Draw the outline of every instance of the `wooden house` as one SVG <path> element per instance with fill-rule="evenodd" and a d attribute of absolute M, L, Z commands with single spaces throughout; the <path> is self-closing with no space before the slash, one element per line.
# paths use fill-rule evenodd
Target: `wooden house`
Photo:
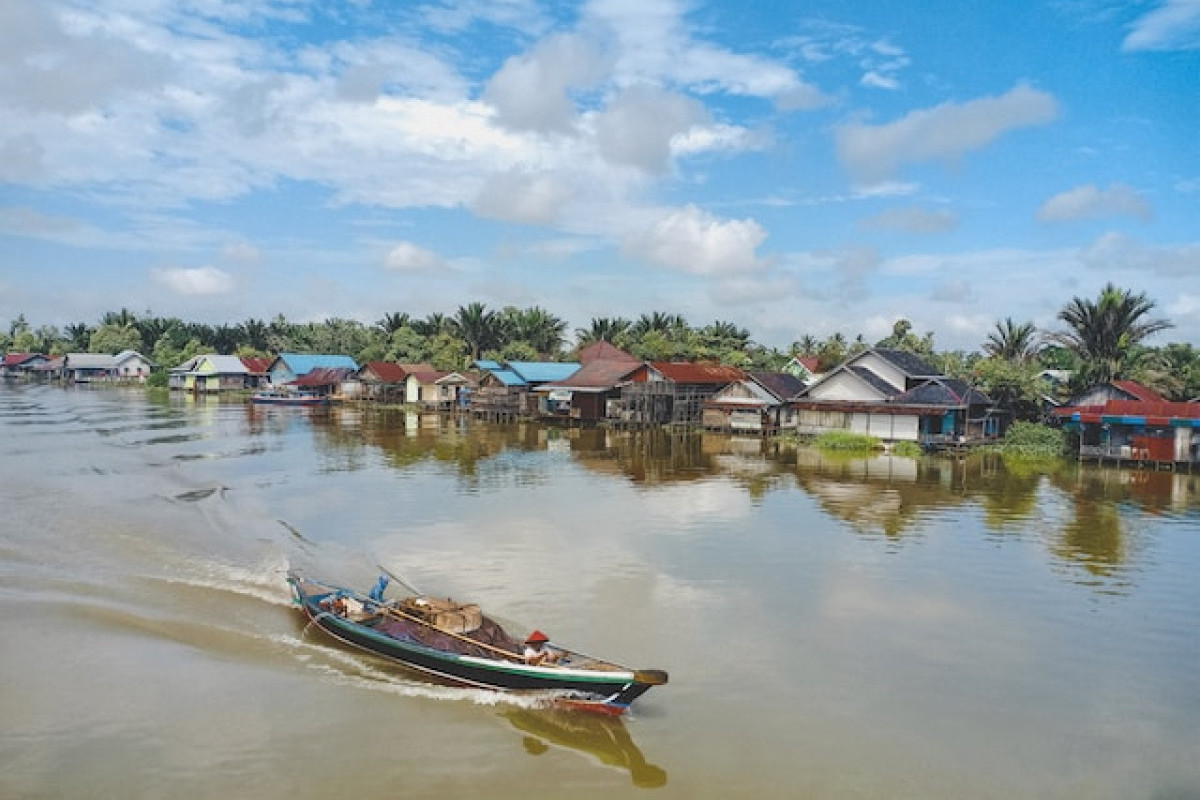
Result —
<path fill-rule="evenodd" d="M 739 368 L 712 363 L 670 362 L 651 362 L 640 365 L 623 385 L 618 419 L 633 425 L 657 425 L 661 424 L 698 425 L 702 423 L 703 403 L 727 385 L 745 379 L 746 373 Z"/>
<path fill-rule="evenodd" d="M 703 425 L 706 429 L 752 434 L 778 433 L 782 428 L 794 428 L 794 410 L 788 401 L 805 387 L 804 381 L 789 372 L 750 372 L 746 378 L 727 385 L 703 402 Z"/>
<path fill-rule="evenodd" d="M 470 409 L 475 414 L 496 417 L 533 417 L 544 411 L 544 395 L 531 395 L 531 390 L 543 384 L 564 379 L 578 370 L 581 365 L 577 362 L 500 362 L 489 360 L 481 360 L 473 364 L 481 373 L 477 389 L 471 394 Z"/>
<path fill-rule="evenodd" d="M 360 395 L 362 399 L 388 403 L 406 403 L 406 381 L 413 372 L 434 372 L 432 365 L 423 363 L 415 364 L 381 361 L 372 361 L 362 366 L 355 377 L 362 387 Z"/>
<path fill-rule="evenodd" d="M 405 392 L 404 397 L 407 404 L 415 405 L 425 410 L 452 411 L 460 408 L 460 395 L 464 389 L 472 386 L 472 381 L 458 372 L 437 370 L 430 368 L 411 371 L 406 377 L 404 385 Z"/>
<path fill-rule="evenodd" d="M 851 358 L 796 395 L 792 402 L 796 412 L 796 430 L 803 435 L 816 435 L 830 431 L 846 431 L 868 435 L 887 441 L 913 441 L 932 446 L 996 436 L 1001 433 L 1000 419 L 993 410 L 990 398 L 962 381 L 942 375 L 922 358 L 906 351 L 884 348 L 871 348 Z"/>
<path fill-rule="evenodd" d="M 1200 464 L 1200 402 L 1170 402 L 1149 388 L 1132 381 L 1118 381 L 1094 387 L 1073 398 L 1066 406 L 1055 409 L 1054 413 L 1065 429 L 1079 437 L 1079 458 L 1166 464 L 1190 468 Z"/>
<path fill-rule="evenodd" d="M 267 371 L 270 385 L 282 386 L 291 384 L 316 369 L 326 369 L 347 370 L 351 373 L 358 371 L 358 365 L 351 357 L 342 355 L 281 353 L 273 359 Z"/>
<path fill-rule="evenodd" d="M 6 353 L 0 363 L 0 378 L 30 378 L 50 361 L 46 355 L 38 353 Z"/>
<path fill-rule="evenodd" d="M 200 393 L 217 393 L 223 391 L 235 391 L 247 389 L 253 386 L 248 368 L 239 357 L 229 355 L 201 354 L 170 370 L 168 377 L 168 385 L 170 389 Z"/>
<path fill-rule="evenodd" d="M 127 350 L 115 355 L 92 353 L 71 353 L 64 356 L 63 371 L 63 378 L 69 381 L 79 383 L 98 381 L 122 381 L 145 382 L 155 366 L 151 361 L 134 350 Z"/>
<path fill-rule="evenodd" d="M 606 419 L 620 417 L 622 391 L 644 364 L 631 356 L 627 359 L 599 359 L 585 364 L 568 378 L 543 384 L 536 390 L 546 397 L 541 406 L 544 416 L 557 417 L 582 422 L 595 422 Z"/>

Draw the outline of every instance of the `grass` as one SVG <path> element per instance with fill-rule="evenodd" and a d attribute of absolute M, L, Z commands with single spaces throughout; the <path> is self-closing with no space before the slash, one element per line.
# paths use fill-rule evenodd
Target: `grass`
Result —
<path fill-rule="evenodd" d="M 869 452 L 882 449 L 882 445 L 879 439 L 871 436 L 843 431 L 832 431 L 821 434 L 816 437 L 815 444 L 820 450 L 837 451 Z"/>

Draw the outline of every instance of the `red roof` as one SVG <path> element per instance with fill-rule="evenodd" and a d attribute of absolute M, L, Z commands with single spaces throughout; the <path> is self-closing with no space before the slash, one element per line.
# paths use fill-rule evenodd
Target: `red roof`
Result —
<path fill-rule="evenodd" d="M 241 356 L 240 360 L 251 374 L 256 374 L 265 375 L 269 370 L 274 358 L 272 357 L 257 357 Z"/>
<path fill-rule="evenodd" d="M 1055 415 L 1061 417 L 1070 417 L 1078 414 L 1083 422 L 1099 422 L 1101 416 L 1144 418 L 1153 424 L 1169 424 L 1169 419 L 1200 419 L 1200 403 L 1192 402 L 1173 402 L 1160 399 L 1156 401 L 1118 400 L 1114 399 L 1100 405 L 1072 406 L 1055 409 Z"/>
<path fill-rule="evenodd" d="M 746 373 L 739 368 L 712 363 L 670 362 L 652 362 L 651 366 L 667 379 L 679 384 L 726 384 L 741 380 L 746 377 Z"/>
<path fill-rule="evenodd" d="M 819 363 L 819 358 L 815 356 L 795 356 L 795 360 L 807 369 L 808 371 L 814 375 L 818 373 Z"/>
<path fill-rule="evenodd" d="M 363 367 L 363 371 L 372 373 L 382 381 L 386 383 L 402 383 L 406 378 L 408 373 L 399 363 L 383 361 L 370 361 Z"/>
<path fill-rule="evenodd" d="M 618 361 L 640 363 L 636 357 L 604 340 L 599 340 L 579 350 L 578 360 L 583 366 L 595 361 Z"/>
<path fill-rule="evenodd" d="M 289 383 L 299 387 L 324 387 L 336 385 L 342 383 L 353 371 L 348 368 L 332 368 L 318 367 Z"/>
<path fill-rule="evenodd" d="M 1167 402 L 1166 399 L 1150 388 L 1134 381 L 1114 381 L 1113 385 L 1130 395 L 1138 401 L 1145 402 Z"/>

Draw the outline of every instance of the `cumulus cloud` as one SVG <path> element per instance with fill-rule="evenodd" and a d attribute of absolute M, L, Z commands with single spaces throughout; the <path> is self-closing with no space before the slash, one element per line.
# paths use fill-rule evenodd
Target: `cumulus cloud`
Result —
<path fill-rule="evenodd" d="M 1125 215 L 1148 221 L 1154 215 L 1149 202 L 1133 188 L 1124 184 L 1112 184 L 1105 190 L 1089 184 L 1080 186 L 1052 197 L 1043 204 L 1037 215 L 1041 221 L 1064 221 L 1102 218 Z"/>
<path fill-rule="evenodd" d="M 1149 50 L 1189 50 L 1200 49 L 1200 0 L 1168 0 L 1164 4 L 1136 19 L 1122 44 L 1122 49 L 1127 52 Z"/>
<path fill-rule="evenodd" d="M 1143 274 L 1157 274 L 1170 277 L 1193 277 L 1200 273 L 1200 244 L 1189 244 L 1173 246 L 1148 246 L 1135 238 L 1119 232 L 1108 232 L 1080 252 L 1080 259 L 1088 268 L 1102 272 L 1127 271 Z"/>
<path fill-rule="evenodd" d="M 692 98 L 644 85 L 629 88 L 620 95 L 601 113 L 596 116 L 594 123 L 597 145 L 602 156 L 611 163 L 634 167 L 647 173 L 656 174 L 667 170 L 670 163 L 672 139 L 687 133 L 693 127 L 708 122 L 708 114 L 702 104 Z"/>
<path fill-rule="evenodd" d="M 473 206 L 474 210 L 481 215 L 489 218 L 522 223 L 548 225 L 556 220 L 572 193 L 568 184 L 551 173 L 530 171 L 517 168 L 512 170 L 496 174 L 486 180 Z"/>
<path fill-rule="evenodd" d="M 1026 127 L 1046 124 L 1058 117 L 1059 105 L 1053 96 L 1021 83 L 1003 95 L 981 98 L 964 103 L 945 103 L 932 108 L 917 110 L 894 122 L 881 125 L 853 123 L 842 126 L 835 131 L 838 156 L 845 168 L 860 182 L 869 183 L 890 179 L 904 164 L 934 161 L 955 161 L 971 151 L 982 149 L 1007 132 Z"/>
<path fill-rule="evenodd" d="M 680 86 L 701 95 L 716 92 L 771 99 L 784 111 L 814 108 L 829 102 L 829 98 L 783 63 L 758 56 L 737 53 L 698 38 L 685 22 L 686 4 L 675 0 L 592 0 L 585 8 L 582 25 L 614 41 L 613 81 L 618 87 L 646 83 Z"/>
<path fill-rule="evenodd" d="M 196 297 L 224 295 L 234 291 L 235 281 L 229 273 L 214 267 L 187 268 L 181 267 L 172 267 L 153 270 L 152 276 L 156 283 L 179 295 Z"/>
<path fill-rule="evenodd" d="M 860 221 L 859 225 L 867 229 L 886 230 L 921 234 L 942 233 L 955 229 L 958 224 L 958 217 L 950 210 L 929 210 L 914 206 L 889 209 L 875 216 Z"/>
<path fill-rule="evenodd" d="M 406 241 L 397 243 L 384 258 L 384 268 L 391 271 L 406 272 L 419 272 L 436 270 L 445 266 L 445 262 L 440 256 L 413 243 Z"/>
<path fill-rule="evenodd" d="M 767 232 L 754 220 L 722 220 L 692 205 L 666 213 L 646 229 L 626 237 L 622 249 L 625 254 L 642 258 L 656 265 L 690 274 L 710 276 L 734 275 L 760 270 L 765 264 L 756 256 L 756 250 L 766 238 Z"/>
<path fill-rule="evenodd" d="M 603 76 L 606 60 L 593 43 L 578 35 L 564 34 L 545 38 L 529 52 L 508 59 L 488 83 L 482 98 L 496 109 L 498 122 L 512 129 L 542 132 L 567 132 L 573 127 L 577 114 L 575 104 L 569 94 L 571 87 L 591 85 Z"/>

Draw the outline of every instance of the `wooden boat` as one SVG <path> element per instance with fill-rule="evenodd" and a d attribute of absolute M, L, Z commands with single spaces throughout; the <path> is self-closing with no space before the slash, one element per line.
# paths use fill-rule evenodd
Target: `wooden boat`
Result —
<path fill-rule="evenodd" d="M 478 606 L 426 595 L 415 595 L 396 600 L 383 600 L 387 579 L 385 575 L 367 596 L 350 589 L 305 578 L 293 571 L 287 575 L 295 601 L 308 618 L 330 635 L 346 643 L 455 684 L 506 691 L 541 692 L 556 705 L 614 715 L 623 714 L 633 701 L 652 687 L 668 682 L 665 670 L 636 670 L 554 645 L 554 650 L 562 655 L 556 664 L 533 665 L 523 659 L 524 643 L 508 634 L 498 623 L 482 614 Z"/>
<path fill-rule="evenodd" d="M 296 406 L 323 406 L 329 404 L 329 397 L 315 395 L 273 390 L 256 392 L 251 398 L 251 402 L 258 404 Z"/>

